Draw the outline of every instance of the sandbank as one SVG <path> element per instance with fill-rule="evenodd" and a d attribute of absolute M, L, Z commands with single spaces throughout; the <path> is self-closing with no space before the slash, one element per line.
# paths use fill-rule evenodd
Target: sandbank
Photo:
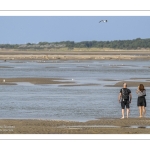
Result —
<path fill-rule="evenodd" d="M 138 87 L 140 83 L 141 84 L 142 84 L 146 87 L 150 87 L 150 82 L 134 81 L 120 81 L 115 84 L 113 85 L 104 85 L 107 87 L 122 87 L 123 85 L 123 83 L 127 83 L 127 86 L 130 87 Z"/>
<path fill-rule="evenodd" d="M 96 60 L 112 60 L 110 59 L 117 60 L 150 60 L 150 50 L 108 50 L 104 50 L 102 49 L 94 51 L 93 49 L 87 49 L 83 50 L 81 49 L 69 50 L 65 51 L 59 50 L 19 50 L 1 49 L 0 52 L 0 60 L 6 60 L 4 61 L 11 60 L 59 60 Z"/>
<path fill-rule="evenodd" d="M 28 82 L 32 84 L 64 84 L 75 83 L 72 81 L 70 81 L 66 79 L 60 78 L 0 78 L 0 85 L 16 85 L 17 82 Z M 4 81 L 5 79 L 5 83 Z"/>

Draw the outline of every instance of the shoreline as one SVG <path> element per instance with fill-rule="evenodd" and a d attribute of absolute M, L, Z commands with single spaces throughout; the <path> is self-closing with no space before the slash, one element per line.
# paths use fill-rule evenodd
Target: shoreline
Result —
<path fill-rule="evenodd" d="M 0 119 L 0 134 L 150 134 L 150 118 L 128 118 L 123 119 L 115 118 L 101 118 L 103 119 L 91 120 L 84 122 L 60 120 L 53 120 L 33 119 Z"/>
<path fill-rule="evenodd" d="M 150 60 L 150 57 L 148 56 L 138 56 L 124 55 L 120 56 L 120 55 L 92 55 L 93 56 L 89 55 L 67 55 L 69 56 L 63 55 L 52 55 L 54 56 L 50 55 L 46 56 L 46 55 L 19 55 L 20 56 L 16 55 L 10 55 L 4 56 L 0 55 L 0 60 L 7 60 L 5 61 L 10 60 Z"/>
<path fill-rule="evenodd" d="M 40 78 L 33 77 L 15 78 L 4 78 L 6 77 L 2 78 L 1 76 L 0 81 L 0 85 L 17 85 L 17 83 L 22 83 L 20 82 L 28 83 L 36 85 L 46 84 L 49 85 L 55 84 L 61 86 L 65 86 L 63 87 L 68 86 L 69 87 L 78 86 L 101 86 L 101 82 L 99 83 L 77 83 L 75 80 L 63 78 L 44 78 L 38 77 Z M 122 87 L 123 83 L 126 82 L 129 88 L 130 87 L 136 87 L 140 84 L 142 83 L 146 87 L 150 87 L 150 82 L 149 78 L 143 78 L 145 79 L 141 78 L 142 79 L 144 80 L 142 81 L 138 81 L 136 78 L 134 79 L 131 78 L 130 80 L 132 81 L 122 81 L 116 80 L 104 79 L 101 81 L 115 81 L 117 82 L 113 84 L 115 85 L 104 85 L 104 87 Z M 98 81 L 100 81 L 99 79 Z M 136 81 L 133 81 L 134 80 Z"/>
<path fill-rule="evenodd" d="M 0 49 L 0 60 L 41 60 L 112 60 L 150 60 L 150 50 L 104 50 L 94 51 L 89 49 L 85 50 L 79 50 L 81 49 L 75 50 L 66 50 L 68 51 L 58 50 L 54 51 L 54 50 L 31 50 L 14 50 L 8 49 L 10 50 L 5 49 L 5 50 Z"/>

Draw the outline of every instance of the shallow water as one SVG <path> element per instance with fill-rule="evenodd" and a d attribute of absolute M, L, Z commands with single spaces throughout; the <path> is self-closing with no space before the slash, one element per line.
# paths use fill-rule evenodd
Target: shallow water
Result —
<path fill-rule="evenodd" d="M 75 129 L 88 128 L 141 128 L 145 129 L 148 128 L 149 130 L 150 126 L 134 126 L 136 125 L 132 126 L 121 126 L 107 125 L 84 125 L 80 126 L 82 125 L 79 125 L 75 126 L 58 126 L 58 128 L 64 128 Z"/>
<path fill-rule="evenodd" d="M 150 78 L 149 74 L 150 72 L 150 61 L 130 61 L 125 60 L 121 61 L 111 60 L 93 60 L 77 61 L 79 60 L 71 61 L 48 61 L 44 62 L 34 61 L 16 61 L 14 60 L 5 62 L 0 60 L 0 78 L 5 78 L 6 81 L 8 77 L 9 78 L 24 77 L 22 78 L 29 77 L 64 78 L 77 83 L 82 85 L 85 84 L 92 84 L 88 86 L 74 86 L 52 85 L 36 85 L 28 83 L 17 83 L 17 85 L 0 85 L 0 118 L 12 118 L 21 119 L 25 118 L 34 119 L 53 119 L 66 120 L 85 121 L 93 119 L 102 118 L 121 118 L 121 108 L 118 102 L 118 96 L 120 88 L 116 87 L 105 87 L 105 85 L 113 85 L 118 82 L 123 80 L 130 81 L 146 81 L 143 79 L 137 79 L 135 80 L 130 78 Z M 139 116 L 138 112 L 137 103 L 136 87 L 128 87 L 131 89 L 133 97 L 131 105 L 131 111 L 130 116 L 135 117 Z M 150 111 L 149 103 L 150 95 L 150 88 L 146 87 L 147 91 L 147 97 L 146 95 L 147 103 L 147 117 L 149 117 Z M 92 85 L 97 84 L 99 85 Z"/>

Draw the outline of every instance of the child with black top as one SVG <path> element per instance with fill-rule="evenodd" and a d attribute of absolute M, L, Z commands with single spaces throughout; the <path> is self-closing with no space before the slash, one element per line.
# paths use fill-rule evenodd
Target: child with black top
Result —
<path fill-rule="evenodd" d="M 140 84 L 138 87 L 137 91 L 135 92 L 138 94 L 137 105 L 139 107 L 139 111 L 140 117 L 139 115 L 140 118 L 145 116 L 146 112 L 146 107 L 145 109 L 146 105 L 146 101 L 145 97 L 146 95 L 146 91 L 143 84 Z"/>

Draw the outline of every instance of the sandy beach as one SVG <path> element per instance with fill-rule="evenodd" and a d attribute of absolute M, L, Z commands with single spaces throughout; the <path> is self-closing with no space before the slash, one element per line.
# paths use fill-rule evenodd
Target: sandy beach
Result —
<path fill-rule="evenodd" d="M 0 60 L 96 60 L 94 59 L 101 60 L 105 60 L 103 59 L 110 60 L 112 59 L 117 60 L 129 60 L 144 59 L 150 60 L 150 50 L 144 50 L 146 49 L 138 50 L 110 50 L 112 49 L 104 50 L 103 49 L 97 50 L 89 49 L 83 50 L 81 49 L 69 50 L 64 51 L 58 50 L 19 50 L 1 49 L 0 52 Z"/>
<path fill-rule="evenodd" d="M 104 119 L 90 120 L 92 121 L 82 122 L 69 121 L 57 120 L 40 120 L 16 119 L 1 119 L 0 122 L 0 134 L 150 134 L 150 118 L 135 118 L 121 119 L 117 118 L 113 119 L 109 118 L 102 118 Z"/>

